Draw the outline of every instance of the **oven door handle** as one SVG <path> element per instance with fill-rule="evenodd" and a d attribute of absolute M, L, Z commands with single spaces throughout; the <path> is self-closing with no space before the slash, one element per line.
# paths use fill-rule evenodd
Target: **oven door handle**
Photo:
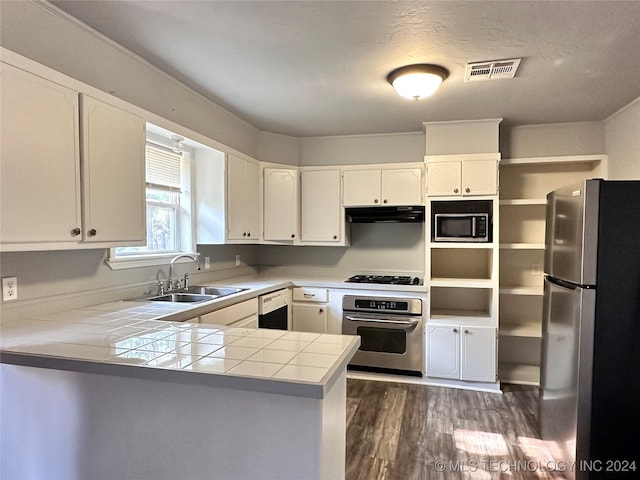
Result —
<path fill-rule="evenodd" d="M 345 315 L 345 318 L 350 321 L 359 322 L 374 323 L 393 324 L 409 326 L 414 327 L 418 325 L 419 321 L 405 320 L 392 320 L 372 318 L 360 317 L 356 317 L 348 315 Z"/>

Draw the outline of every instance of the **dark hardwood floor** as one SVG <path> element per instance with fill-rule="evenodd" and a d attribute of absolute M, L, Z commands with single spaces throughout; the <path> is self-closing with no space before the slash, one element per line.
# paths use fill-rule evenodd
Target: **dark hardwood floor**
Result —
<path fill-rule="evenodd" d="M 537 426 L 538 388 L 512 385 L 503 386 L 503 395 L 412 384 L 347 379 L 347 433 L 346 480 L 495 479 L 552 479 L 565 478 L 554 462 L 549 445 L 540 439 Z"/>

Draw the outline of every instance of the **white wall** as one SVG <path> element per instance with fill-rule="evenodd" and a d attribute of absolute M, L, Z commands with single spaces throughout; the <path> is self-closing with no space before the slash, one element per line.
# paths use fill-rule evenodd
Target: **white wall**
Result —
<path fill-rule="evenodd" d="M 531 157 L 558 156 L 585 154 L 599 154 L 606 153 L 605 130 L 603 122 L 581 122 L 577 123 L 567 123 L 508 127 L 500 128 L 500 150 L 502 158 Z"/>
<path fill-rule="evenodd" d="M 186 87 L 135 55 L 46 3 L 3 1 L 0 19 L 0 44 L 6 48 L 149 111 L 254 157 L 258 154 L 258 129 Z"/>
<path fill-rule="evenodd" d="M 607 119 L 605 123 L 606 127 L 606 151 L 609 157 L 609 179 L 640 179 L 640 97 Z"/>
<path fill-rule="evenodd" d="M 261 161 L 285 164 L 290 165 L 298 165 L 299 161 L 300 139 L 288 136 L 266 132 L 260 132 L 258 136 L 258 157 Z"/>
<path fill-rule="evenodd" d="M 258 261 L 261 267 L 276 266 L 302 268 L 307 272 L 317 269 L 333 269 L 335 274 L 339 272 L 380 273 L 398 274 L 404 272 L 422 276 L 424 274 L 425 258 L 424 223 L 411 223 L 383 224 L 351 224 L 351 247 L 320 247 L 306 246 L 302 247 L 284 246 L 260 246 Z"/>
<path fill-rule="evenodd" d="M 306 166 L 321 165 L 337 165 L 415 162 L 422 162 L 425 154 L 425 136 L 423 132 L 413 133 L 383 134 L 377 135 L 358 135 L 319 137 L 306 137 L 300 139 L 300 165 Z"/>

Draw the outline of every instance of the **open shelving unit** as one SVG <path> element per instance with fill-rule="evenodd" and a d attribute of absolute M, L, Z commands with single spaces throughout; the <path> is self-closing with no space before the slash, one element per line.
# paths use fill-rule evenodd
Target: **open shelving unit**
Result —
<path fill-rule="evenodd" d="M 576 155 L 570 156 L 536 157 L 504 159 L 500 162 L 500 222 L 499 325 L 499 378 L 501 382 L 535 385 L 540 383 L 540 360 L 544 265 L 544 253 L 546 198 L 547 193 L 559 187 L 594 177 L 606 178 L 607 155 Z"/>

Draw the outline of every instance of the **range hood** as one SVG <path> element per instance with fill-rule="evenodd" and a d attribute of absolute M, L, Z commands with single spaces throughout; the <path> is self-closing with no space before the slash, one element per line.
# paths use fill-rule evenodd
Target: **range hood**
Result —
<path fill-rule="evenodd" d="M 374 206 L 372 207 L 357 207 L 345 208 L 346 220 L 351 223 L 397 223 L 424 222 L 425 212 L 425 206 Z"/>

